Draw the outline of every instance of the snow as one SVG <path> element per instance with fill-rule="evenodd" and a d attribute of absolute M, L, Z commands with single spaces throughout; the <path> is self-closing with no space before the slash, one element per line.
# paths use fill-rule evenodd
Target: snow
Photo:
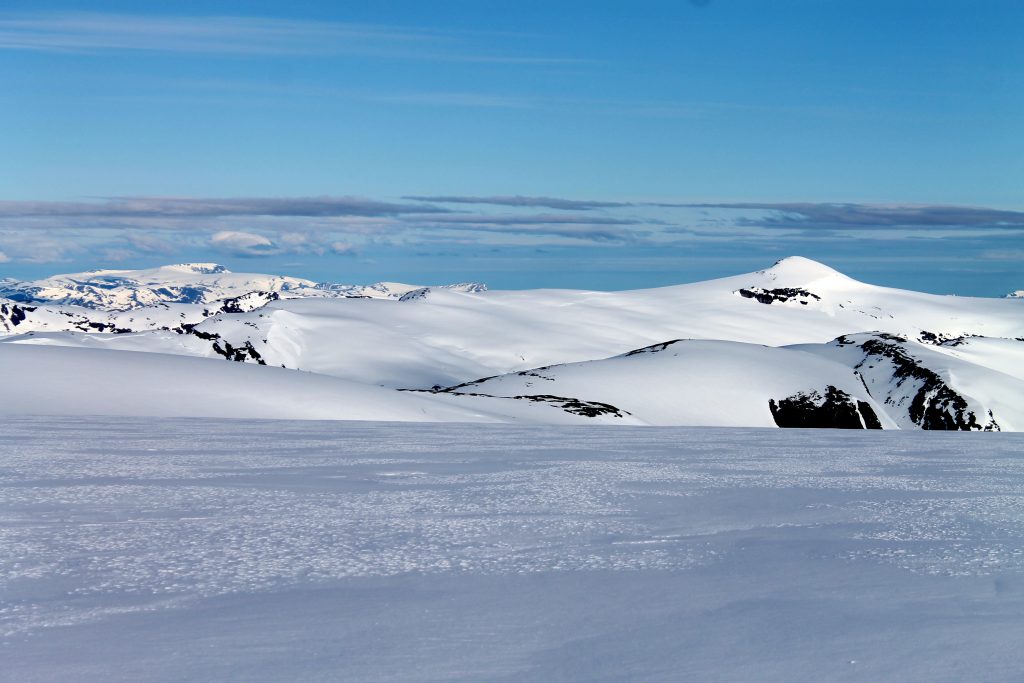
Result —
<path fill-rule="evenodd" d="M 967 339 L 954 346 L 933 346 L 907 340 L 895 343 L 921 366 L 933 372 L 947 384 L 953 386 L 979 419 L 983 420 L 990 410 L 996 416 L 1001 429 L 1007 431 L 1024 431 L 1024 384 L 1021 366 L 1015 365 L 1015 361 L 1024 360 L 1024 343 L 1017 340 L 999 339 Z M 849 365 L 857 367 L 866 387 L 902 428 L 914 428 L 913 423 L 903 408 L 911 403 L 919 385 L 895 371 L 885 359 L 874 356 L 866 359 L 857 344 L 870 339 L 879 339 L 877 335 L 848 335 L 840 341 L 825 345 L 801 345 L 796 348 L 837 360 L 844 358 Z"/>
<path fill-rule="evenodd" d="M 199 325 L 200 330 L 230 339 L 236 346 L 251 341 L 268 363 L 398 388 L 450 385 L 482 377 L 548 365 L 604 358 L 673 339 L 714 339 L 776 346 L 827 342 L 841 335 L 879 330 L 916 338 L 923 330 L 952 336 L 968 334 L 1008 338 L 1024 337 L 1024 317 L 1015 301 L 929 295 L 862 284 L 808 259 L 790 258 L 765 271 L 705 282 L 654 289 L 619 292 L 544 290 L 470 292 L 432 289 L 429 296 L 406 301 L 345 299 L 285 299 L 246 314 L 216 316 Z M 741 289 L 750 288 L 804 287 L 821 298 L 804 305 L 796 301 L 766 305 L 737 294 Z M 180 336 L 172 332 L 154 332 L 154 343 L 164 350 Z M 182 342 L 181 353 L 193 353 L 188 344 Z"/>
<path fill-rule="evenodd" d="M 594 361 L 543 368 L 492 378 L 454 390 L 501 396 L 540 394 L 577 397 L 588 401 L 608 403 L 627 412 L 645 424 L 774 427 L 775 423 L 769 408 L 769 400 L 792 396 L 798 392 L 831 385 L 872 406 L 888 427 L 895 426 L 846 365 L 803 351 L 732 342 L 697 340 L 682 340 L 654 350 Z"/>
<path fill-rule="evenodd" d="M 148 364 L 153 384 L 134 382 L 122 405 L 148 394 L 132 414 L 160 416 L 160 392 L 179 381 L 159 366 L 172 367 L 167 355 L 197 357 L 221 364 L 225 358 L 303 372 L 303 379 L 290 379 L 290 396 L 301 392 L 298 386 L 312 376 L 343 380 L 351 398 L 361 385 L 378 403 L 364 419 L 408 419 L 401 407 L 388 417 L 382 388 L 428 390 L 502 376 L 473 391 L 504 398 L 418 395 L 417 400 L 447 415 L 542 423 L 587 421 L 620 424 L 771 426 L 770 401 L 833 387 L 871 406 L 885 427 L 917 428 L 926 423 L 911 410 L 916 400 L 964 406 L 956 424 L 1008 430 L 1024 429 L 1024 317 L 1017 300 L 939 296 L 868 285 L 806 258 L 789 257 L 764 270 L 711 281 L 646 290 L 607 292 L 563 290 L 488 291 L 472 282 L 440 288 L 386 282 L 364 287 L 326 285 L 269 275 L 235 274 L 213 264 L 187 264 L 142 271 L 113 271 L 50 278 L 63 282 L 113 285 L 136 297 L 179 286 L 199 287 L 201 298 L 234 296 L 202 304 L 162 304 L 117 311 L 41 304 L 28 313 L 0 301 L 0 358 L 10 345 L 149 353 L 151 360 L 131 359 L 132 368 Z M 35 377 L 28 366 L 17 376 L 52 414 L 83 414 L 78 402 L 68 407 L 48 381 L 68 371 L 71 355 L 39 351 L 31 363 L 54 366 Z M 936 379 L 929 386 L 903 378 L 896 364 L 868 359 L 864 351 L 834 341 L 842 336 L 862 341 L 898 334 L 909 356 Z M 560 407 L 511 397 L 546 395 L 612 405 L 625 413 L 581 418 Z M 242 408 L 205 403 L 206 413 L 183 402 L 179 415 L 238 417 Z M 658 358 L 617 357 L 632 350 L 686 339 Z M 516 374 L 549 369 L 558 378 L 545 380 Z M 299 417 L 292 399 L 277 417 Z M 194 384 L 177 388 L 180 396 L 195 395 Z M 331 410 L 333 416 L 348 417 L 353 410 Z M 189 365 L 195 378 L 206 372 Z M 329 417 L 321 409 L 308 417 Z"/>
<path fill-rule="evenodd" d="M 0 415 L 90 415 L 215 417 L 420 421 L 442 420 L 462 422 L 497 419 L 470 408 L 443 404 L 418 394 L 404 393 L 334 378 L 278 368 L 151 353 L 5 344 L 0 345 Z"/>
<path fill-rule="evenodd" d="M 1024 439 L 1021 435 L 730 429 L 626 428 L 102 418 L 9 418 L 0 423 L 0 634 L 1 679 L 13 681 L 611 681 L 1018 681 L 1024 660 Z"/>
<path fill-rule="evenodd" d="M 273 292 L 285 297 L 345 297 L 396 298 L 423 286 L 389 282 L 366 285 L 346 285 L 331 283 L 318 283 L 305 279 L 286 276 L 232 272 L 222 265 L 211 263 L 184 263 L 139 270 L 95 270 L 87 272 L 58 275 L 38 280 L 22 282 L 10 279 L 0 280 L 0 296 L 28 303 L 45 303 L 80 306 L 103 311 L 127 311 L 170 303 L 187 304 L 207 304 L 253 292 Z M 460 291 L 484 291 L 487 287 L 478 283 L 461 283 L 444 286 Z"/>
<path fill-rule="evenodd" d="M 231 273 L 216 264 L 182 264 L 144 271 L 95 271 L 28 283 L 0 281 L 0 328 L 0 680 L 18 681 L 766 681 L 1018 681 L 1024 657 L 1024 435 L 940 434 L 915 431 L 930 424 L 1024 431 L 1024 318 L 1018 301 L 935 296 L 862 284 L 820 263 L 794 256 L 761 271 L 702 283 L 628 292 L 549 290 L 496 292 L 472 283 L 426 287 L 387 282 L 366 286 L 334 285 L 269 275 Z M 876 414 L 885 431 L 776 430 L 770 400 L 825 395 L 827 389 Z"/>

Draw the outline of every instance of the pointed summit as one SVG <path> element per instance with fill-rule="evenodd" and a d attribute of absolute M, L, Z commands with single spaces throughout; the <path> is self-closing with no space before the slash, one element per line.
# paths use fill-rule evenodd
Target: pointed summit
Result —
<path fill-rule="evenodd" d="M 806 287 L 813 284 L 826 283 L 833 285 L 847 284 L 856 282 L 840 272 L 822 263 L 800 256 L 789 256 L 778 261 L 771 267 L 757 272 L 756 275 L 764 277 L 766 281 L 773 283 L 777 286 L 792 287 Z"/>
<path fill-rule="evenodd" d="M 776 261 L 772 267 L 758 272 L 765 274 L 774 274 L 780 277 L 802 277 L 813 279 L 835 275 L 843 275 L 840 272 L 824 264 L 802 256 L 789 256 Z"/>

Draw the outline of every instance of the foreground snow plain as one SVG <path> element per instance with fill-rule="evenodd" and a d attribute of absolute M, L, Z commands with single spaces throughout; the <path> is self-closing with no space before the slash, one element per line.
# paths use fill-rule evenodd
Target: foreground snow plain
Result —
<path fill-rule="evenodd" d="M 0 422 L 0 656 L 3 681 L 788 681 L 1018 681 L 1024 667 L 1024 434 L 689 428 L 578 427 L 233 420 L 12 417 Z"/>

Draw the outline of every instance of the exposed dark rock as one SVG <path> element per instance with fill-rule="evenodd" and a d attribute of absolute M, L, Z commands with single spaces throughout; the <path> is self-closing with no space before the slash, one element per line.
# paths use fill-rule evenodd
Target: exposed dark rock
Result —
<path fill-rule="evenodd" d="M 522 371 L 517 373 L 519 376 L 526 377 L 533 377 L 544 380 L 549 381 L 555 381 L 555 378 L 540 374 L 537 370 L 543 370 L 551 366 L 546 366 L 546 367 L 533 370 Z"/>
<path fill-rule="evenodd" d="M 475 380 L 462 383 L 446 388 L 439 388 L 439 385 L 433 385 L 435 386 L 430 390 L 435 393 L 455 393 L 460 389 L 478 385 L 495 378 L 499 376 L 497 375 L 480 378 Z"/>
<path fill-rule="evenodd" d="M 765 304 L 771 304 L 775 302 L 779 302 L 784 303 L 790 300 L 794 300 L 799 301 L 802 305 L 806 305 L 810 299 L 821 300 L 819 296 L 801 288 L 778 288 L 769 290 L 758 287 L 753 287 L 749 289 L 741 289 L 737 291 L 742 297 L 754 299 L 760 303 Z"/>
<path fill-rule="evenodd" d="M 935 333 L 927 331 L 922 331 L 919 336 L 919 341 L 923 343 L 938 346 L 956 347 L 964 344 L 970 338 L 974 338 L 980 336 L 975 334 L 953 335 L 949 335 L 941 333 Z"/>
<path fill-rule="evenodd" d="M 589 417 L 595 417 L 601 415 L 610 415 L 621 418 L 629 413 L 607 403 L 587 401 L 569 397 L 562 397 L 550 395 L 521 395 L 510 397 L 514 399 L 547 403 L 560 408 L 568 413 Z"/>
<path fill-rule="evenodd" d="M 220 313 L 243 313 L 252 311 L 265 305 L 271 301 L 275 301 L 280 299 L 280 294 L 277 292 L 251 291 L 239 296 L 225 299 L 218 303 L 221 304 L 214 310 L 205 310 L 204 313 L 207 317 Z"/>
<path fill-rule="evenodd" d="M 253 360 L 262 365 L 266 365 L 266 363 L 252 345 L 251 341 L 246 341 L 244 345 L 236 347 L 228 342 L 224 341 L 222 346 L 220 341 L 215 341 L 212 347 L 214 351 L 228 360 L 239 362 L 244 362 L 247 360 Z"/>
<path fill-rule="evenodd" d="M 424 287 L 418 289 L 412 290 L 400 296 L 398 300 L 401 302 L 413 301 L 414 300 L 425 299 L 430 292 L 430 287 Z"/>
<path fill-rule="evenodd" d="M 909 381 L 920 382 L 912 398 L 908 411 L 909 418 L 923 429 L 929 430 L 986 431 L 999 431 L 998 424 L 993 417 L 984 424 L 980 424 L 975 413 L 969 409 L 967 401 L 946 383 L 938 374 L 924 366 L 900 345 L 907 340 L 893 335 L 878 334 L 860 344 L 867 356 L 854 368 L 859 369 L 871 361 L 877 362 L 881 359 L 887 359 L 894 369 L 893 375 L 898 388 Z M 893 404 L 892 399 L 886 399 L 886 403 Z"/>
<path fill-rule="evenodd" d="M 15 303 L 4 303 L 0 305 L 0 321 L 6 320 L 9 324 L 8 329 L 17 326 L 25 320 L 28 313 L 36 311 L 36 307 L 22 306 Z"/>
<path fill-rule="evenodd" d="M 209 341 L 220 339 L 220 335 L 215 333 L 211 333 L 196 329 L 198 323 L 193 324 L 182 324 L 177 331 L 182 334 L 190 334 L 196 336 L 197 338 Z"/>
<path fill-rule="evenodd" d="M 666 350 L 668 347 L 684 340 L 680 339 L 676 339 L 664 342 L 633 350 L 623 354 L 625 357 L 647 353 L 655 353 Z"/>
<path fill-rule="evenodd" d="M 824 397 L 816 391 L 800 392 L 777 402 L 773 399 L 769 400 L 769 406 L 776 424 L 783 428 L 826 428 L 849 429 L 882 429 L 881 424 L 876 414 L 867 402 L 856 400 L 847 393 L 828 384 Z"/>
<path fill-rule="evenodd" d="M 76 324 L 75 326 L 82 331 L 87 331 L 90 329 L 97 332 L 108 332 L 117 334 L 130 333 L 135 331 L 129 328 L 121 328 L 111 323 L 105 323 L 93 321 L 83 321 L 85 322 Z"/>
<path fill-rule="evenodd" d="M 206 341 L 213 341 L 212 350 L 226 359 L 237 362 L 255 361 L 258 365 L 266 365 L 265 361 L 257 350 L 253 347 L 252 342 L 248 340 L 241 346 L 236 346 L 225 340 L 218 334 L 196 329 L 196 324 L 183 324 L 179 333 L 189 334 Z"/>
<path fill-rule="evenodd" d="M 428 393 L 451 393 L 456 395 L 513 400 L 523 400 L 544 403 L 560 408 L 566 412 L 587 417 L 595 417 L 601 415 L 611 415 L 620 418 L 631 413 L 604 402 L 585 401 L 571 397 L 563 397 L 551 395 L 530 395 L 502 396 L 477 392 L 456 391 L 456 389 L 467 387 L 485 381 L 492 378 L 485 378 L 472 382 L 468 382 L 453 387 L 445 388 L 435 385 L 429 390 L 419 389 L 399 389 L 399 391 Z"/>

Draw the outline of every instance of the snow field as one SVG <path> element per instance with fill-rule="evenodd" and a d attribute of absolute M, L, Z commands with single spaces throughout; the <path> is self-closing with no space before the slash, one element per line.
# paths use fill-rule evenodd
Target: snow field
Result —
<path fill-rule="evenodd" d="M 3 680 L 38 681 L 542 680 L 1013 681 L 1024 664 L 1018 645 L 1024 635 L 1024 440 L 1020 435 L 730 429 L 628 428 L 104 418 L 11 418 L 3 421 L 0 454 L 0 624 Z"/>

